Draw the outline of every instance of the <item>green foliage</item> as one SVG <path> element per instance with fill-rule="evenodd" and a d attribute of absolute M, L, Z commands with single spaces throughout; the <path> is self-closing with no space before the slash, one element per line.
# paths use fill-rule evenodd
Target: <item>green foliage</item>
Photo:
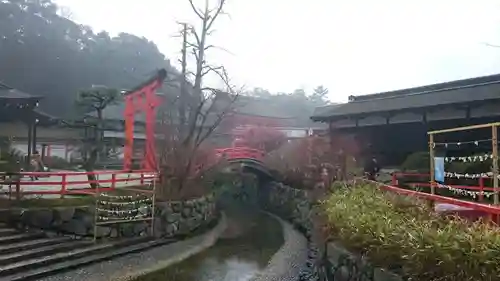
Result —
<path fill-rule="evenodd" d="M 2 138 L 0 141 L 0 172 L 19 172 L 22 167 L 24 159 L 22 152 L 14 149 L 11 145 L 12 140 L 7 138 Z"/>
<path fill-rule="evenodd" d="M 116 89 L 105 88 L 95 88 L 79 92 L 76 101 L 76 107 L 84 113 L 88 113 L 90 112 L 94 114 L 96 118 L 101 119 L 103 117 L 98 115 L 108 106 L 115 104 L 121 99 L 120 92 Z"/>
<path fill-rule="evenodd" d="M 56 156 L 45 156 L 43 160 L 45 165 L 46 165 L 51 169 L 70 170 L 74 169 L 75 165 L 65 160 L 64 158 Z"/>
<path fill-rule="evenodd" d="M 429 154 L 428 152 L 416 152 L 411 154 L 406 158 L 406 159 L 401 166 L 401 169 L 404 171 L 428 172 L 429 172 L 430 161 Z"/>
<path fill-rule="evenodd" d="M 435 213 L 423 202 L 414 198 L 401 196 L 380 191 L 376 186 L 362 184 L 346 188 L 337 188 L 323 204 L 324 210 L 328 217 L 329 236 L 353 252 L 366 255 L 374 265 L 390 269 L 413 280 L 428 281 L 457 281 L 496 280 L 500 273 L 500 233 L 496 226 L 480 222 L 472 223 L 455 218 L 447 219 Z"/>

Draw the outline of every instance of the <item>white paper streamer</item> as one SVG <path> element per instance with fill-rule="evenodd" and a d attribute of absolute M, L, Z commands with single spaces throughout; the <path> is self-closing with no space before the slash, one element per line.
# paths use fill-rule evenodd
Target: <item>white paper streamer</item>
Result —
<path fill-rule="evenodd" d="M 469 156 L 455 157 L 445 157 L 445 162 L 449 162 L 448 163 L 457 161 L 466 163 L 469 162 L 482 162 L 486 161 L 490 159 L 493 159 L 493 155 L 491 154 L 486 154 L 482 155 Z"/>
<path fill-rule="evenodd" d="M 480 196 L 481 194 L 487 198 L 493 196 L 494 192 L 476 191 L 472 191 L 464 189 L 459 188 L 455 188 L 450 186 L 438 184 L 438 187 L 441 188 L 447 189 L 449 190 L 455 194 L 460 195 L 465 195 L 473 197 L 471 198 L 476 198 Z"/>

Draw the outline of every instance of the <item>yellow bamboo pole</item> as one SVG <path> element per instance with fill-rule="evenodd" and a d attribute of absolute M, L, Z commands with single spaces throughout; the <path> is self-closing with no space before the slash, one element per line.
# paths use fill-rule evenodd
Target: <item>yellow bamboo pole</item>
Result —
<path fill-rule="evenodd" d="M 431 135 L 446 133 L 453 132 L 470 130 L 486 128 L 491 127 L 496 127 L 500 126 L 500 122 L 497 122 L 493 123 L 483 124 L 467 126 L 452 128 L 440 130 L 430 131 L 426 134 Z"/>
<path fill-rule="evenodd" d="M 151 213 L 152 211 L 151 218 L 151 236 L 155 237 L 154 236 L 154 231 L 155 223 L 154 225 L 155 217 L 155 209 L 156 189 L 156 175 L 153 179 L 153 187 L 152 204 L 152 208 Z"/>
<path fill-rule="evenodd" d="M 96 187 L 96 191 L 94 195 L 95 199 L 95 203 L 94 220 L 94 225 L 93 242 L 95 243 L 97 240 L 97 233 L 98 221 L 99 211 L 98 213 L 99 204 L 100 192 L 99 185 Z"/>
<path fill-rule="evenodd" d="M 492 130 L 492 157 L 493 155 L 492 162 L 493 178 L 494 198 L 494 204 L 497 205 L 499 204 L 498 181 L 498 129 L 498 125 L 493 125 L 491 126 Z"/>
<path fill-rule="evenodd" d="M 97 225 L 107 225 L 111 224 L 128 223 L 133 222 L 148 221 L 153 219 L 151 217 L 147 217 L 145 218 L 129 219 L 125 219 L 121 220 L 119 219 L 107 221 L 98 222 Z"/>
<path fill-rule="evenodd" d="M 430 190 L 431 194 L 435 194 L 435 184 L 436 186 L 435 179 L 435 172 L 434 153 L 434 144 L 435 146 L 434 139 L 434 134 L 429 134 L 429 148 L 430 168 Z"/>

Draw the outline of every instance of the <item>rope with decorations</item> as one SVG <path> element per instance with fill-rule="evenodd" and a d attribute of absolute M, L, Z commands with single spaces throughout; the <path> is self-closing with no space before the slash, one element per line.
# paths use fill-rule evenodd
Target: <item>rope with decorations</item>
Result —
<path fill-rule="evenodd" d="M 457 195 L 467 195 L 472 197 L 473 199 L 482 195 L 486 197 L 487 198 L 489 198 L 494 195 L 494 192 L 476 191 L 472 191 L 464 189 L 452 187 L 447 185 L 438 184 L 438 187 L 446 189 L 452 192 Z"/>
<path fill-rule="evenodd" d="M 491 139 L 481 139 L 483 140 L 479 140 L 460 142 L 444 142 L 442 143 L 438 142 L 434 142 L 432 143 L 432 147 L 434 148 L 437 146 L 443 146 L 446 148 L 450 146 L 454 146 L 459 147 L 465 145 L 469 145 L 471 144 L 475 146 L 479 146 L 481 144 L 479 143 L 490 142 L 493 140 Z"/>
<path fill-rule="evenodd" d="M 97 208 L 95 209 L 99 212 L 104 212 L 115 215 L 122 214 L 132 214 L 140 212 L 143 213 L 148 212 L 152 206 L 148 205 L 144 205 L 144 206 L 137 208 L 126 210 L 119 210 L 107 209 Z"/>
<path fill-rule="evenodd" d="M 132 221 L 142 219 L 151 218 L 151 215 L 138 215 L 134 216 L 131 216 L 119 218 L 114 217 L 98 216 L 98 218 L 99 222 L 106 221 L 123 220 L 127 220 Z"/>
<path fill-rule="evenodd" d="M 101 200 L 98 201 L 100 205 L 104 205 L 121 206 L 133 206 L 141 204 L 150 203 L 152 203 L 152 198 L 146 198 L 144 199 L 139 199 L 134 201 L 122 202 L 113 201 Z"/>
<path fill-rule="evenodd" d="M 492 172 L 480 173 L 476 173 L 474 174 L 470 173 L 460 174 L 462 173 L 449 172 L 445 172 L 444 175 L 448 178 L 455 178 L 459 179 L 461 178 L 470 179 L 489 178 L 493 177 L 493 173 Z M 500 178 L 500 175 L 497 177 Z"/>
<path fill-rule="evenodd" d="M 488 154 L 472 156 L 452 157 L 445 157 L 445 162 L 451 163 L 452 162 L 456 162 L 456 161 L 468 163 L 466 162 L 482 162 L 486 161 L 490 159 L 493 159 L 493 156 L 494 155 L 486 153 Z"/>
<path fill-rule="evenodd" d="M 152 216 L 153 199 L 151 198 L 140 196 L 123 196 L 125 195 L 117 196 L 104 193 L 100 195 L 106 199 L 96 201 L 96 209 L 98 221 L 127 220 L 135 220 L 149 218 Z"/>

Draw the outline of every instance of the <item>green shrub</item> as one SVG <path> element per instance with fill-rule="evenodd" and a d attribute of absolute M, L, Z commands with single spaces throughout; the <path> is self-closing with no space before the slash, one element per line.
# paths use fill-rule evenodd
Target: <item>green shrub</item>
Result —
<path fill-rule="evenodd" d="M 404 171 L 429 172 L 430 161 L 429 152 L 416 152 L 411 154 L 410 154 L 405 160 L 401 166 L 402 170 Z"/>
<path fill-rule="evenodd" d="M 74 168 L 75 165 L 65 160 L 64 158 L 56 156 L 45 156 L 44 158 L 44 162 L 49 168 L 54 169 L 59 169 L 63 170 L 70 169 Z"/>
<path fill-rule="evenodd" d="M 361 255 L 366 255 L 374 265 L 394 270 L 397 273 L 415 280 L 426 281 L 456 281 L 497 280 L 500 275 L 500 233 L 497 227 L 480 222 L 472 223 L 457 219 L 447 219 L 433 212 L 421 201 L 411 197 L 405 197 L 381 191 L 375 186 L 362 185 L 348 188 L 336 189 L 323 206 L 328 219 L 328 228 L 330 237 L 337 241 L 348 249 Z"/>

